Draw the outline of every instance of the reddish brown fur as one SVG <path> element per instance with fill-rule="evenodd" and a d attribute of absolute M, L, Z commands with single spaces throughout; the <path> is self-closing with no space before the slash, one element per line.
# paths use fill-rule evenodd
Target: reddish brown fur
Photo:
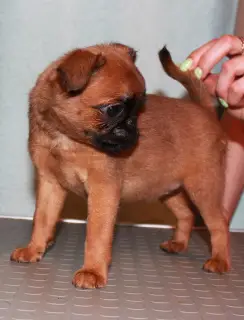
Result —
<path fill-rule="evenodd" d="M 204 267 L 207 271 L 218 272 L 228 271 L 230 267 L 228 227 L 223 217 L 221 204 L 224 182 L 225 137 L 213 115 L 199 105 L 190 102 L 148 94 L 145 111 L 139 117 L 138 126 L 141 134 L 138 147 L 127 157 L 112 157 L 98 151 L 92 147 L 84 134 L 84 129 L 91 128 L 97 130 L 98 116 L 91 106 L 113 100 L 124 94 L 142 92 L 145 82 L 128 54 L 128 47 L 117 45 L 95 46 L 87 49 L 91 53 L 104 55 L 107 63 L 89 81 L 88 85 L 82 94 L 68 101 L 60 89 L 55 69 L 63 63 L 69 54 L 50 65 L 40 76 L 30 95 L 30 125 L 29 148 L 33 162 L 37 170 L 38 184 L 36 207 L 32 237 L 28 247 L 16 249 L 12 254 L 12 260 L 33 262 L 40 259 L 54 238 L 55 227 L 68 189 L 82 196 L 85 187 L 88 194 L 88 218 L 84 265 L 75 275 L 73 281 L 74 285 L 85 288 L 105 286 L 107 279 L 108 267 L 111 261 L 111 251 L 113 231 L 120 199 L 128 201 L 160 199 L 164 195 L 182 186 L 191 199 L 198 207 L 210 231 L 212 244 L 212 258 L 206 262 Z M 177 229 L 172 240 L 162 244 L 162 248 L 170 252 L 180 252 L 187 248 L 194 216 L 188 207 L 184 193 L 180 192 L 166 200 L 167 205 L 173 210 L 178 219 Z M 173 66 L 172 61 L 167 60 L 166 65 Z M 188 78 L 189 74 L 179 80 Z"/>

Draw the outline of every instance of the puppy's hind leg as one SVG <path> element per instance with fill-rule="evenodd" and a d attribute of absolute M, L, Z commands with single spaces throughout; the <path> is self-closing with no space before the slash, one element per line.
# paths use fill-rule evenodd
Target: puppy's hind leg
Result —
<path fill-rule="evenodd" d="M 15 249 L 11 255 L 11 260 L 19 262 L 36 262 L 40 260 L 43 256 L 46 250 L 52 243 L 54 239 L 55 228 L 66 196 L 66 192 L 59 184 L 54 177 L 47 176 L 43 173 L 38 175 L 38 181 L 36 203 L 36 208 L 34 216 L 34 220 L 32 233 L 31 240 L 27 247 Z"/>
<path fill-rule="evenodd" d="M 210 159 L 209 158 L 208 168 L 202 168 L 193 176 L 186 178 L 184 185 L 190 197 L 200 211 L 201 214 L 210 233 L 212 250 L 212 257 L 204 263 L 203 270 L 210 272 L 223 273 L 229 271 L 230 269 L 229 235 L 228 224 L 224 217 L 222 210 L 223 180 L 224 175 L 221 166 Z"/>
<path fill-rule="evenodd" d="M 177 224 L 172 239 L 167 241 L 160 244 L 160 248 L 165 251 L 169 253 L 178 253 L 186 250 L 188 246 L 189 239 L 194 221 L 194 216 L 191 210 L 188 205 L 188 200 L 182 191 L 179 193 L 172 196 L 166 200 L 162 200 L 167 206 L 175 215 L 177 219 Z"/>

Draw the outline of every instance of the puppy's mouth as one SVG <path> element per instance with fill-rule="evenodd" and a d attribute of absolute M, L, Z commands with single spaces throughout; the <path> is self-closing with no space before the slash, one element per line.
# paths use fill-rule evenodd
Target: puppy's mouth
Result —
<path fill-rule="evenodd" d="M 136 126 L 136 119 L 129 119 L 124 123 L 122 123 L 115 127 L 110 131 L 106 133 L 100 133 L 92 132 L 92 143 L 94 147 L 108 154 L 117 155 L 124 151 L 130 150 L 136 146 L 139 138 L 139 132 Z M 128 123 L 130 124 L 128 127 Z"/>

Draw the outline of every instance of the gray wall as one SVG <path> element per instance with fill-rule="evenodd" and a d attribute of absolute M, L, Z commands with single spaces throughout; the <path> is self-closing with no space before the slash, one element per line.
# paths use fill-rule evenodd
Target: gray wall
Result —
<path fill-rule="evenodd" d="M 7 216 L 32 216 L 34 205 L 31 165 L 27 151 L 27 135 L 28 131 L 27 114 L 27 106 L 28 93 L 38 74 L 51 61 L 69 49 L 79 46 L 84 46 L 105 41 L 116 41 L 123 42 L 134 47 L 139 50 L 138 64 L 147 81 L 148 91 L 162 90 L 172 96 L 181 96 L 184 92 L 181 86 L 165 76 L 160 67 L 157 57 L 157 51 L 166 43 L 170 49 L 176 61 L 182 61 L 191 50 L 209 39 L 222 34 L 233 32 L 237 1 L 223 0 L 200 0 L 196 1 L 188 0 L 175 1 L 169 0 L 118 0 L 114 1 L 92 0 L 1 0 L 0 5 L 0 143 L 1 150 L 0 163 L 0 214 Z M 236 226 L 244 228 L 244 220 L 241 227 L 238 221 L 239 211 L 235 218 Z"/>

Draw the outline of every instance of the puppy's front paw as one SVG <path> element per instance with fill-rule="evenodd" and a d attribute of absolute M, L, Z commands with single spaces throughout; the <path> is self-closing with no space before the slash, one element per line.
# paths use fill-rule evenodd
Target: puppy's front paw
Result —
<path fill-rule="evenodd" d="M 94 271 L 83 269 L 79 269 L 75 274 L 72 282 L 75 287 L 82 288 L 101 288 L 105 286 L 107 282 L 107 279 Z"/>
<path fill-rule="evenodd" d="M 222 274 L 227 272 L 230 271 L 230 263 L 229 263 L 224 259 L 220 259 L 222 258 L 214 257 L 216 258 L 212 258 L 206 261 L 203 267 L 203 268 L 206 272 L 217 273 Z"/>
<path fill-rule="evenodd" d="M 32 263 L 40 261 L 43 256 L 44 252 L 40 252 L 38 249 L 30 247 L 25 247 L 27 248 L 18 248 L 13 251 L 11 255 L 10 260 L 13 261 L 27 263 Z"/>
<path fill-rule="evenodd" d="M 186 250 L 186 247 L 184 243 L 182 242 L 178 242 L 173 240 L 169 240 L 169 241 L 164 242 L 160 244 L 160 248 L 164 251 L 168 253 L 179 253 Z"/>

